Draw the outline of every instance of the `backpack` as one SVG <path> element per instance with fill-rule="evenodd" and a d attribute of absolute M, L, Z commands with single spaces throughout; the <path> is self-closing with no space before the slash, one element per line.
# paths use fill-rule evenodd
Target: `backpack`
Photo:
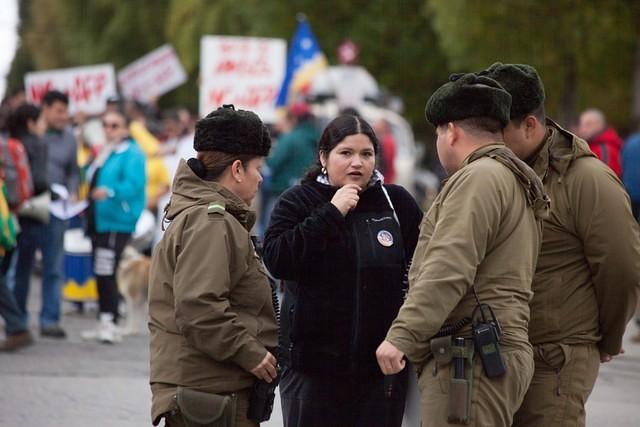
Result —
<path fill-rule="evenodd" d="M 5 139 L 0 137 L 0 179 L 4 180 L 7 192 L 7 203 L 12 210 L 16 209 L 25 201 L 33 196 L 33 184 L 28 157 L 25 149 L 21 142 L 14 138 Z"/>

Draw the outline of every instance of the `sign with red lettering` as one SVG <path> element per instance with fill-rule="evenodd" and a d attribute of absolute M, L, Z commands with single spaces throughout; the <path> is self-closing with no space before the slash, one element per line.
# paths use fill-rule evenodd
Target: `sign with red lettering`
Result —
<path fill-rule="evenodd" d="M 110 97 L 116 95 L 115 74 L 112 64 L 103 64 L 93 66 L 51 70 L 26 73 L 25 78 L 25 88 L 28 101 L 37 105 L 41 104 L 42 98 L 47 91 L 55 89 L 67 94 L 69 98 L 69 113 L 83 112 L 89 114 L 100 114 L 106 109 L 106 100 Z"/>
<path fill-rule="evenodd" d="M 181 85 L 187 80 L 187 76 L 181 63 L 172 46 L 168 44 L 156 49 L 128 65 L 117 73 L 117 77 L 121 92 L 124 97 L 137 100 L 143 102 L 148 102 L 168 92 Z"/>
<path fill-rule="evenodd" d="M 234 104 L 236 108 L 254 111 L 264 122 L 274 122 L 276 118 L 275 113 L 275 103 L 285 74 L 286 54 L 286 43 L 283 39 L 243 37 L 206 36 L 201 39 L 200 96 L 200 115 L 204 116 L 223 104 Z"/>

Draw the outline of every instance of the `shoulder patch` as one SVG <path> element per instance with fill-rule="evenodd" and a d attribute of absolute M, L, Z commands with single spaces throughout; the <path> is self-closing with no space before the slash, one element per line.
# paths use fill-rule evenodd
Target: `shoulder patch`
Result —
<path fill-rule="evenodd" d="M 213 202 L 208 205 L 207 210 L 208 214 L 217 214 L 224 215 L 226 208 L 224 204 L 219 202 Z"/>

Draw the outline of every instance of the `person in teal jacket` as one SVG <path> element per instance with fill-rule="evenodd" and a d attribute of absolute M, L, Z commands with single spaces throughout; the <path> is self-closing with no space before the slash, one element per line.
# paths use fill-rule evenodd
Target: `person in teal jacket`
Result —
<path fill-rule="evenodd" d="M 320 135 L 318 130 L 313 123 L 313 117 L 307 104 L 298 103 L 292 105 L 287 112 L 287 117 L 293 127 L 291 131 L 282 135 L 278 140 L 276 145 L 267 159 L 267 163 L 271 172 L 271 196 L 275 198 L 297 183 L 309 167 L 313 164 L 317 154 L 317 145 Z"/>
<path fill-rule="evenodd" d="M 129 136 L 127 115 L 120 111 L 110 111 L 105 113 L 102 120 L 107 143 L 87 172 L 91 182 L 89 224 L 88 229 L 93 245 L 93 266 L 97 284 L 100 316 L 97 330 L 82 333 L 85 339 L 97 339 L 102 342 L 113 343 L 121 339 L 117 328 L 119 295 L 116 280 L 116 273 L 121 255 L 135 228 L 137 221 L 145 206 L 145 186 L 146 182 L 145 155 L 133 139 Z"/>
<path fill-rule="evenodd" d="M 290 105 L 285 120 L 286 126 L 292 129 L 284 133 L 279 137 L 266 162 L 268 171 L 265 180 L 260 220 L 259 227 L 260 236 L 268 225 L 272 209 L 280 195 L 293 186 L 297 184 L 306 171 L 315 161 L 317 154 L 317 145 L 320 134 L 313 122 L 314 118 L 308 104 L 301 102 Z"/>

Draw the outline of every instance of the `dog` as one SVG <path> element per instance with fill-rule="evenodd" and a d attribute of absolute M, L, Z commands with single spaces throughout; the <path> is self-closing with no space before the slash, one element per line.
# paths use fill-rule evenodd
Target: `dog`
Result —
<path fill-rule="evenodd" d="M 139 335 L 146 326 L 147 313 L 148 289 L 150 262 L 150 258 L 142 254 L 131 246 L 126 246 L 121 257 L 116 276 L 119 291 L 126 303 L 126 325 L 122 332 L 123 335 Z"/>

